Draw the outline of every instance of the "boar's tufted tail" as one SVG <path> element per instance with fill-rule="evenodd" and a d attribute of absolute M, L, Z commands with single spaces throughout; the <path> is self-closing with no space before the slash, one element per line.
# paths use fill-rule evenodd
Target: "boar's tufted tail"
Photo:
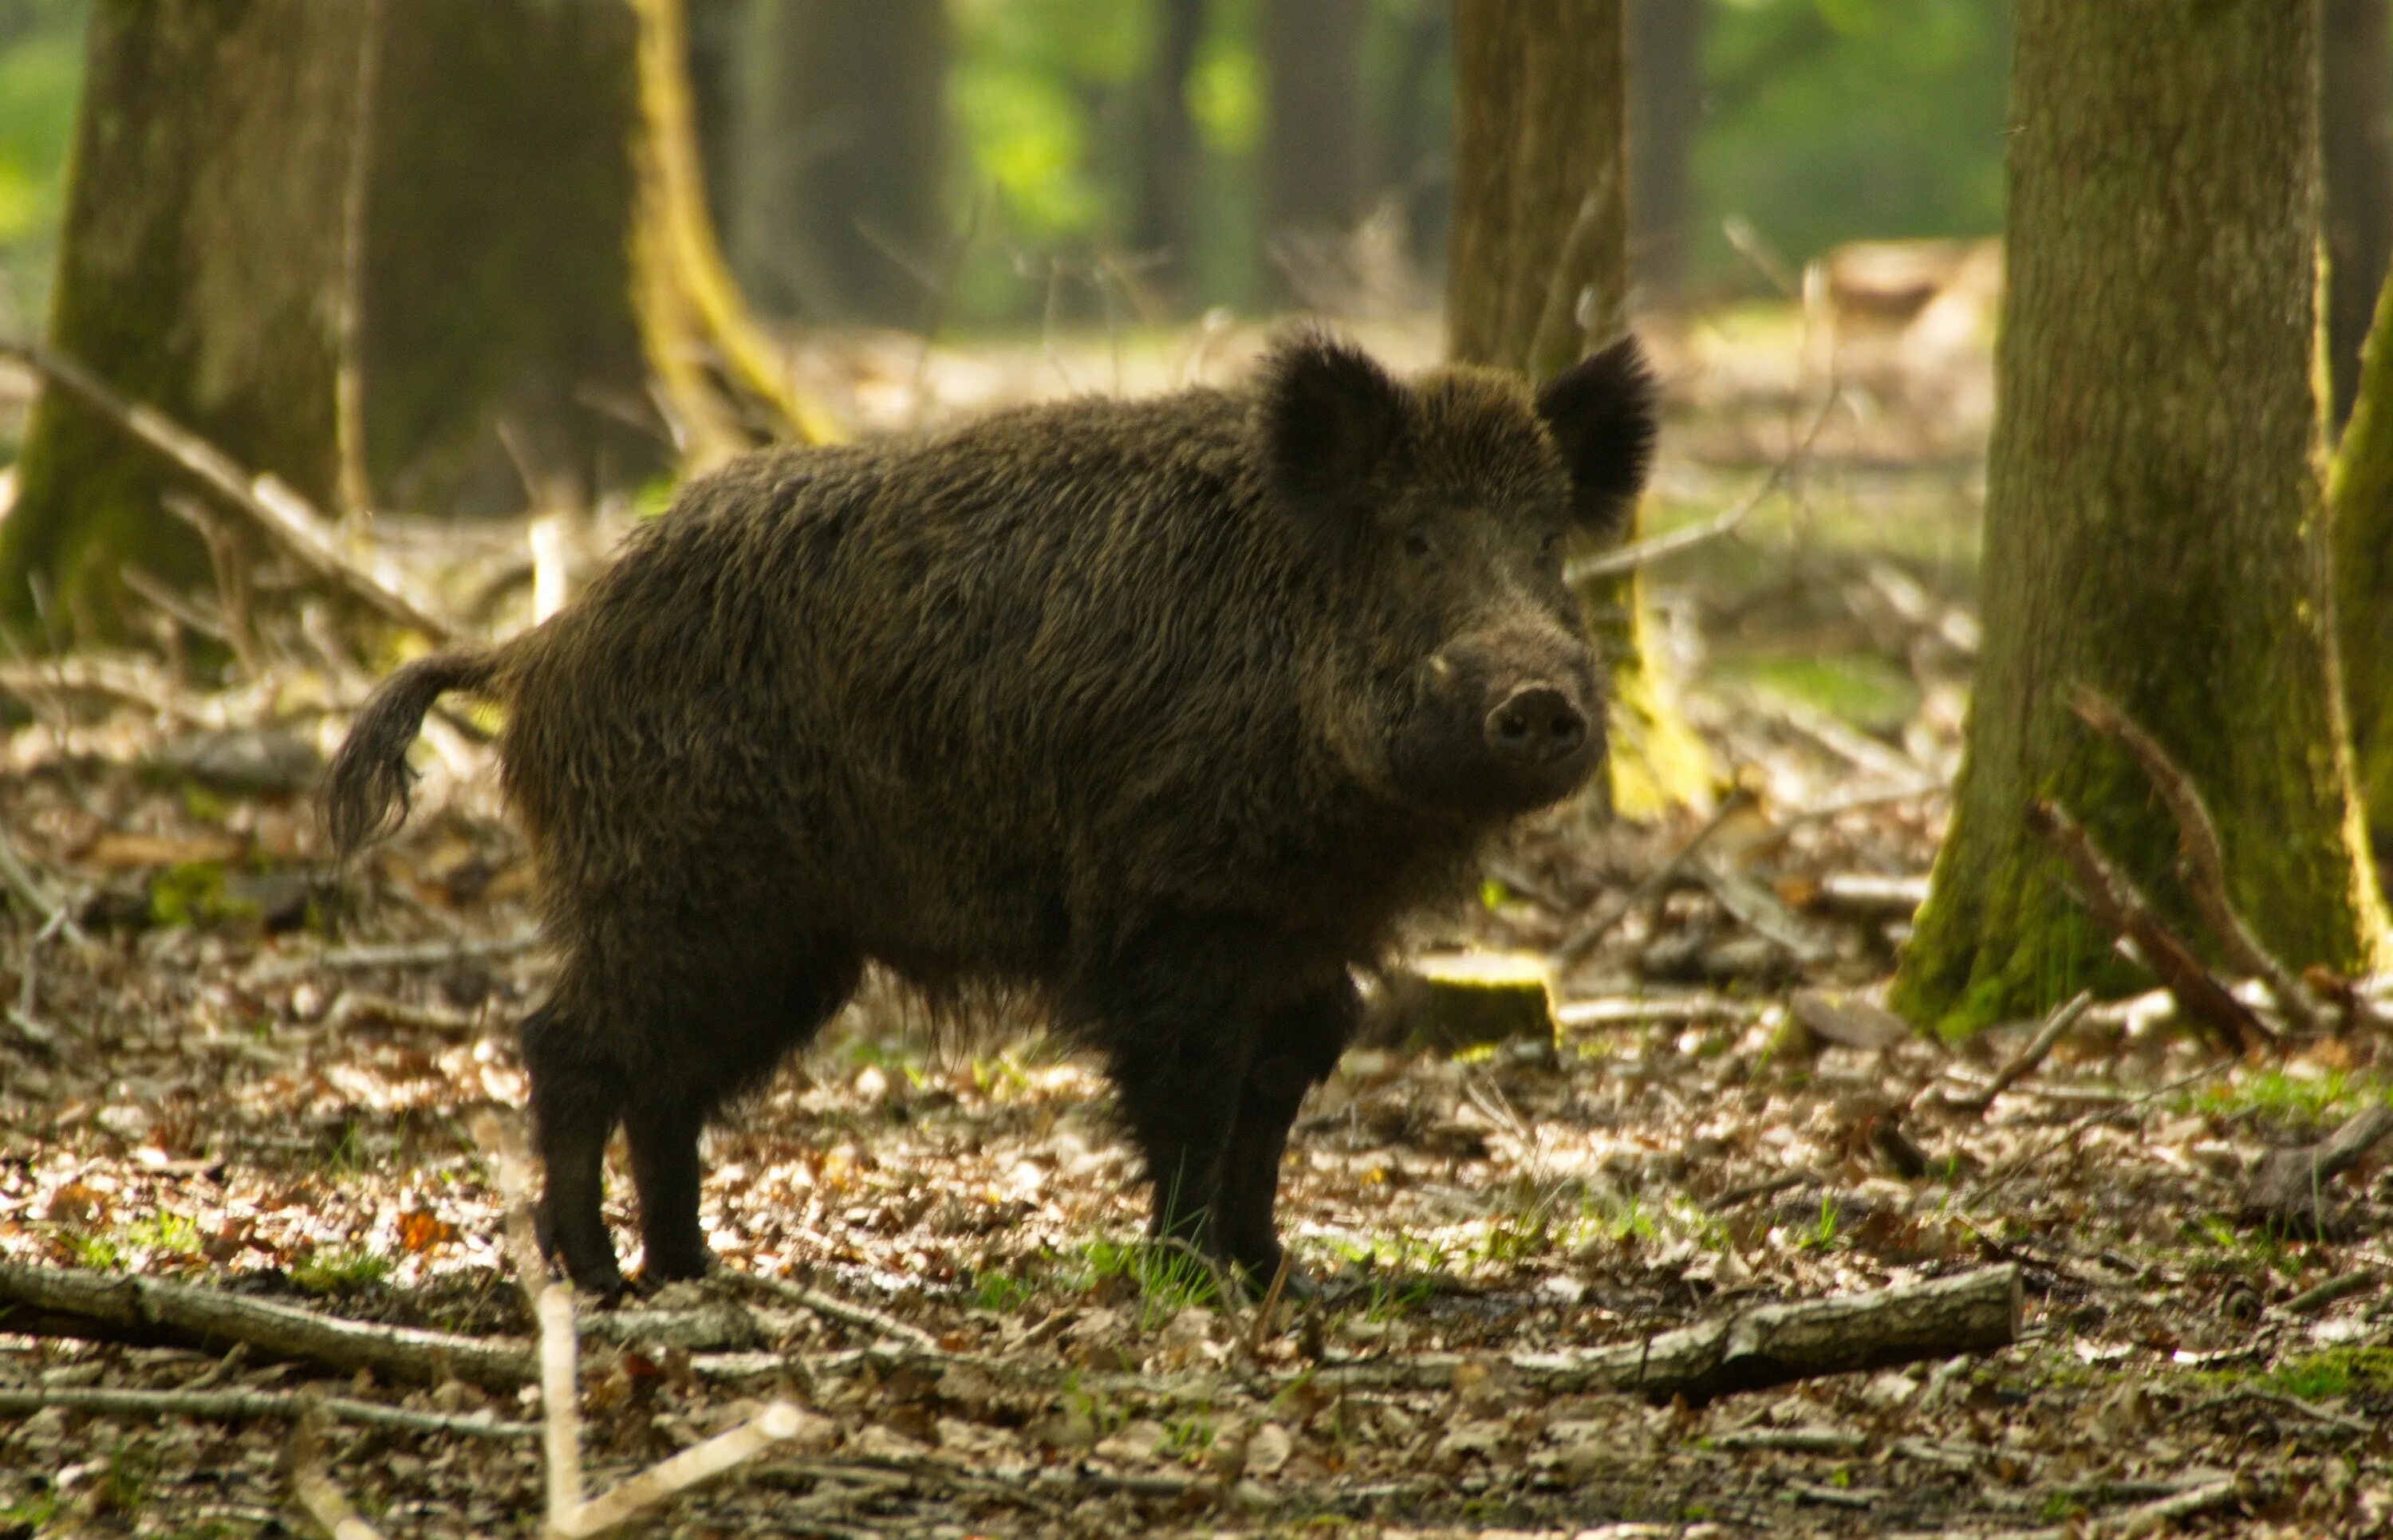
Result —
<path fill-rule="evenodd" d="M 337 855 L 345 859 L 364 845 L 394 832 L 406 816 L 413 777 L 404 759 L 428 711 L 440 695 L 455 689 L 486 690 L 500 672 L 500 649 L 446 651 L 420 659 L 393 672 L 367 701 L 329 768 L 322 797 L 328 829 Z"/>

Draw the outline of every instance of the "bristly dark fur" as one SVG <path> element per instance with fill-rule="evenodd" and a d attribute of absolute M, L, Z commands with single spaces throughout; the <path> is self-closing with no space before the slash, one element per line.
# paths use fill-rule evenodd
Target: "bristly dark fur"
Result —
<path fill-rule="evenodd" d="M 411 664 L 372 703 L 333 773 L 333 829 L 345 850 L 382 828 L 403 791 L 405 743 L 439 689 L 478 687 L 510 703 L 501 745 L 505 790 L 535 844 L 546 921 L 563 957 L 555 995 L 522 1029 L 535 1118 L 548 1168 L 547 1236 L 582 1284 L 620 1285 L 598 1200 L 602 1153 L 612 1128 L 626 1129 L 651 1275 L 700 1271 L 697 1132 L 726 1098 L 760 1081 L 850 998 L 869 959 L 941 1000 L 992 988 L 1050 1002 L 1059 1028 L 1103 1056 L 1158 1194 L 1157 1219 L 1267 1278 L 1280 1256 L 1271 1213 L 1280 1151 L 1304 1090 L 1333 1068 L 1357 1011 L 1351 967 L 1377 957 L 1407 910 L 1468 889 L 1481 843 L 1519 814 L 1567 793 L 1601 756 L 1597 669 L 1560 568 L 1560 533 L 1633 495 L 1651 440 L 1651 389 L 1632 351 L 1563 378 L 1540 406 L 1516 379 L 1462 368 L 1400 384 L 1347 345 L 1305 333 L 1279 344 L 1250 387 L 1006 411 L 934 439 L 756 453 L 691 485 L 563 614 L 501 650 Z M 1498 722 L 1552 743 L 1492 758 Z"/>

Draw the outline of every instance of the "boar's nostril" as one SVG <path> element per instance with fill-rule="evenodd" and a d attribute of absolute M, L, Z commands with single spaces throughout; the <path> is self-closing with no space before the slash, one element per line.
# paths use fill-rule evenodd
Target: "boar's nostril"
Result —
<path fill-rule="evenodd" d="M 1562 691 L 1547 686 L 1534 686 L 1516 690 L 1490 711 L 1484 723 L 1487 746 L 1500 758 L 1530 765 L 1541 765 L 1566 759 L 1577 752 L 1587 740 L 1587 723 L 1583 714 Z"/>

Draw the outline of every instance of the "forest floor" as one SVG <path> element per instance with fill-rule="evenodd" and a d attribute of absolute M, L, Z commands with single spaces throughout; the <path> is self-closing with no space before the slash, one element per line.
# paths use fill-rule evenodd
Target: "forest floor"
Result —
<path fill-rule="evenodd" d="M 932 1045 L 881 989 L 707 1140 L 704 1218 L 724 1274 L 646 1302 L 618 1343 L 585 1299 L 582 1437 L 598 1486 L 787 1397 L 809 1411 L 801 1435 L 654 1520 L 677 1533 L 1032 1534 L 1512 1532 L 1642 1535 L 2184 1533 L 2351 1536 L 2393 1533 L 2393 1167 L 2365 1163 L 2319 1196 L 2322 1236 L 2244 1222 L 2248 1180 L 2269 1150 L 2312 1142 L 2393 1086 L 2385 1012 L 2308 1044 L 2241 1059 L 2211 1050 L 2162 993 L 2095 1006 L 2036 1068 L 1977 1112 L 1954 1106 L 2036 1032 L 2020 1022 L 1954 1049 L 1888 1028 L 1874 1004 L 1940 835 L 1975 634 L 1970 599 L 1976 462 L 1946 397 L 1900 414 L 1881 388 L 1815 446 L 1801 476 L 1728 539 L 1654 572 L 1658 631 L 1734 808 L 1633 825 L 1557 814 L 1522 833 L 1468 910 L 1432 918 L 1422 938 L 1550 953 L 1601 918 L 1604 931 L 1559 977 L 1560 1031 L 1458 1055 L 1358 1049 L 1306 1107 L 1281 1188 L 1284 1228 L 1322 1294 L 1268 1315 L 1142 1236 L 1143 1195 L 1094 1074 L 1033 1038 Z M 435 733 L 415 818 L 333 889 L 303 790 L 361 682 L 322 656 L 205 687 L 153 659 L 10 665 L 33 716 L 6 745 L 0 823 L 40 889 L 70 896 L 82 942 L 16 903 L 0 925 L 0 1263 L 180 1281 L 342 1318 L 522 1340 L 532 1317 L 505 1268 L 502 1199 L 470 1119 L 523 1100 L 511 1024 L 541 992 L 547 963 L 527 946 L 529 869 L 471 734 Z M 386 1537 L 534 1532 L 544 1481 L 535 1395 L 341 1374 L 257 1352 L 85 1341 L 0 1314 L 0 1408 L 42 1390 L 303 1390 L 484 1423 L 430 1432 L 332 1417 L 323 1466 Z M 2008 1264 L 2024 1279 L 2024 1329 L 2004 1349 L 1690 1403 L 1536 1390 L 1523 1355 L 1632 1341 L 1765 1301 L 1815 1299 Z M 0 1409 L 0 1533 L 256 1534 L 307 1527 L 291 1495 L 288 1421 L 112 1413 Z M 1659 491 L 1674 522 L 1729 505 L 1803 434 L 1797 389 L 1741 418 L 1718 366 L 1682 371 Z M 1434 1389 L 1346 1371 L 1424 1363 L 1457 1354 Z M 792 1279 L 853 1309 L 805 1309 L 754 1279 Z M 627 1262 L 636 1258 L 617 1164 L 608 1205 Z"/>

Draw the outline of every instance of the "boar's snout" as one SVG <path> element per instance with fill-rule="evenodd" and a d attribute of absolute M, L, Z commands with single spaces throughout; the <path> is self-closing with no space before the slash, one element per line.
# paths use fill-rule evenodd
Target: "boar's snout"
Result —
<path fill-rule="evenodd" d="M 1585 713 L 1562 688 L 1538 685 L 1516 689 L 1489 711 L 1484 722 L 1485 744 L 1497 760 L 1525 768 L 1536 769 L 1555 765 L 1580 756 L 1586 746 L 1588 723 Z"/>
<path fill-rule="evenodd" d="M 1576 639 L 1555 633 L 1479 635 L 1453 642 L 1425 661 L 1413 711 L 1397 734 L 1393 746 L 1397 778 L 1410 796 L 1421 803 L 1461 810 L 1523 812 L 1559 801 L 1578 787 L 1601 757 L 1604 740 L 1592 654 Z"/>

